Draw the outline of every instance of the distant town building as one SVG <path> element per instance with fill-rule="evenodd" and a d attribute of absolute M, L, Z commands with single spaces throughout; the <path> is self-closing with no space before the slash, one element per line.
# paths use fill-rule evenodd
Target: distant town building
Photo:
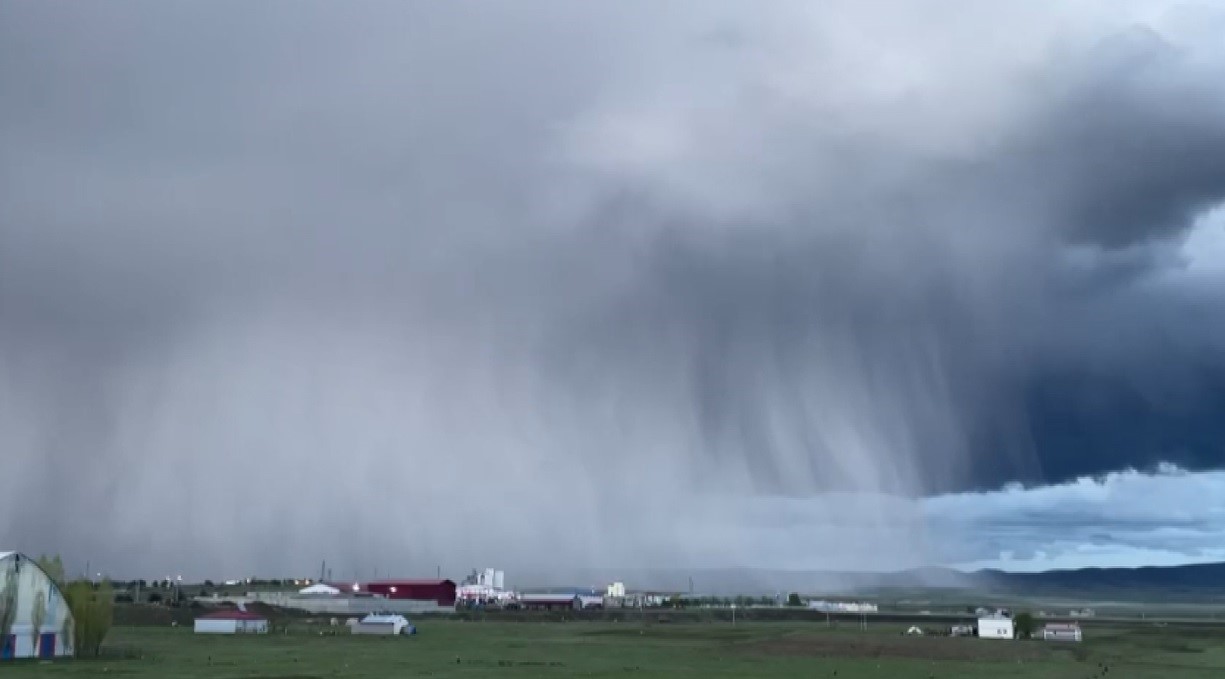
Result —
<path fill-rule="evenodd" d="M 388 599 L 423 601 L 432 601 L 442 607 L 453 607 L 456 601 L 457 591 L 457 584 L 449 579 L 435 580 L 386 580 L 353 585 L 354 593 L 365 592 L 371 594 L 382 596 Z"/>
<path fill-rule="evenodd" d="M 336 596 L 342 594 L 339 588 L 323 583 L 316 583 L 299 590 L 298 594 L 301 596 Z"/>
<path fill-rule="evenodd" d="M 1014 622 L 1011 618 L 996 614 L 991 616 L 979 618 L 978 623 L 978 635 L 980 638 L 1003 639 L 1014 639 Z"/>
<path fill-rule="evenodd" d="M 606 589 L 606 596 L 613 598 L 624 598 L 626 595 L 626 590 L 624 582 L 614 582 L 608 585 Z"/>
<path fill-rule="evenodd" d="M 1076 623 L 1050 623 L 1045 625 L 1042 631 L 1042 636 L 1043 640 L 1052 641 L 1065 641 L 1080 642 L 1083 638 L 1080 626 Z"/>
<path fill-rule="evenodd" d="M 198 634 L 235 634 L 250 633 L 263 634 L 268 632 L 268 621 L 263 616 L 243 610 L 229 609 L 216 611 L 198 617 L 194 623 L 194 632 Z"/>

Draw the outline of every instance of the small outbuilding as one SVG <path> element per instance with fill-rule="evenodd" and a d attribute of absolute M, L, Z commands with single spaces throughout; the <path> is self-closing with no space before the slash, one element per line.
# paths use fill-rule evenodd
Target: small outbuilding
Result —
<path fill-rule="evenodd" d="M 447 579 L 437 579 L 433 580 L 385 580 L 366 583 L 364 586 L 356 582 L 351 589 L 355 593 L 363 592 L 397 600 L 432 601 L 439 607 L 455 607 L 457 595 L 457 586 L 454 581 Z"/>
<path fill-rule="evenodd" d="M 16 552 L 0 552 L 0 661 L 21 658 L 50 658 L 72 655 L 74 626 L 71 610 L 57 584 L 39 565 L 37 561 Z"/>
<path fill-rule="evenodd" d="M 355 624 L 351 625 L 351 633 L 363 635 L 411 635 L 416 633 L 416 628 L 403 615 L 393 614 L 379 614 L 375 613 L 366 616 Z"/>
<path fill-rule="evenodd" d="M 1015 635 L 1014 632 L 1014 622 L 1011 618 L 1000 615 L 994 615 L 978 619 L 978 635 L 981 638 L 1000 639 L 1013 639 Z"/>
<path fill-rule="evenodd" d="M 240 634 L 245 633 L 264 634 L 268 632 L 268 620 L 262 616 L 243 610 L 227 610 L 216 611 L 200 616 L 195 620 L 194 631 L 199 634 Z"/>
<path fill-rule="evenodd" d="M 1078 623 L 1050 623 L 1045 626 L 1042 631 L 1042 639 L 1048 641 L 1063 641 L 1080 642 L 1083 638 L 1081 629 Z"/>

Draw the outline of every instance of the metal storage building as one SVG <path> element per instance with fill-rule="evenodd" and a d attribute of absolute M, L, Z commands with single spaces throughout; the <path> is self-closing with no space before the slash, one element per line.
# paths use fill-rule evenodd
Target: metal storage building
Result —
<path fill-rule="evenodd" d="M 1056 641 L 1069 641 L 1078 642 L 1082 641 L 1082 632 L 1080 626 L 1076 623 L 1049 623 L 1042 629 L 1042 636 L 1043 640 Z"/>
<path fill-rule="evenodd" d="M 74 624 L 71 611 L 58 586 L 36 561 L 16 552 L 0 552 L 0 660 L 19 658 L 49 658 L 72 655 Z"/>
<path fill-rule="evenodd" d="M 981 638 L 1004 639 L 1014 639 L 1014 622 L 1011 618 L 1000 616 L 981 617 L 978 621 L 978 636 Z"/>
<path fill-rule="evenodd" d="M 242 610 L 219 610 L 199 617 L 194 622 L 194 632 L 200 634 L 230 634 L 251 633 L 262 634 L 268 632 L 268 620 L 262 616 Z"/>
<path fill-rule="evenodd" d="M 435 601 L 438 606 L 449 607 L 454 607 L 456 600 L 457 584 L 453 581 L 448 579 L 438 580 L 413 580 L 386 580 L 367 583 L 364 587 L 358 585 L 354 585 L 354 591 L 363 591 L 384 596 L 389 599 L 428 601 Z"/>

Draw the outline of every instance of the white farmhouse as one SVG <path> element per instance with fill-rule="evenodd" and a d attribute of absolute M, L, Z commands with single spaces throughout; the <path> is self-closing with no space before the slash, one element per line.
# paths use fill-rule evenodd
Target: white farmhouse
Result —
<path fill-rule="evenodd" d="M 991 616 L 979 618 L 978 623 L 978 635 L 981 638 L 998 639 L 1014 639 L 1014 621 L 1010 618 L 998 615 Z"/>
<path fill-rule="evenodd" d="M 219 610 L 199 617 L 194 622 L 194 632 L 200 634 L 238 634 L 247 633 L 264 634 L 268 632 L 268 620 L 262 616 L 243 610 Z"/>

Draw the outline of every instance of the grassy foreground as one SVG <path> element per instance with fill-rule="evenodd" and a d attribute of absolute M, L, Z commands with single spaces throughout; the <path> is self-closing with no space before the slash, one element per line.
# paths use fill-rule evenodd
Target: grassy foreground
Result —
<path fill-rule="evenodd" d="M 1129 679 L 1225 677 L 1225 630 L 1143 626 L 1086 629 L 1089 640 L 1082 645 L 901 636 L 902 627 L 882 625 L 869 631 L 834 629 L 809 623 L 661 624 L 644 627 L 630 623 L 503 623 L 424 620 L 418 636 L 405 638 L 319 636 L 320 628 L 295 627 L 287 634 L 227 637 L 194 635 L 190 629 L 162 627 L 122 627 L 114 629 L 108 643 L 113 657 L 88 661 L 20 662 L 0 666 L 4 679 L 32 677 L 232 678 L 299 679 L 346 677 L 381 679 L 404 676 L 453 677 L 838 677 L 842 679 L 927 679 L 931 677 L 1028 677 L 1047 679 L 1078 679 L 1101 676 Z"/>

